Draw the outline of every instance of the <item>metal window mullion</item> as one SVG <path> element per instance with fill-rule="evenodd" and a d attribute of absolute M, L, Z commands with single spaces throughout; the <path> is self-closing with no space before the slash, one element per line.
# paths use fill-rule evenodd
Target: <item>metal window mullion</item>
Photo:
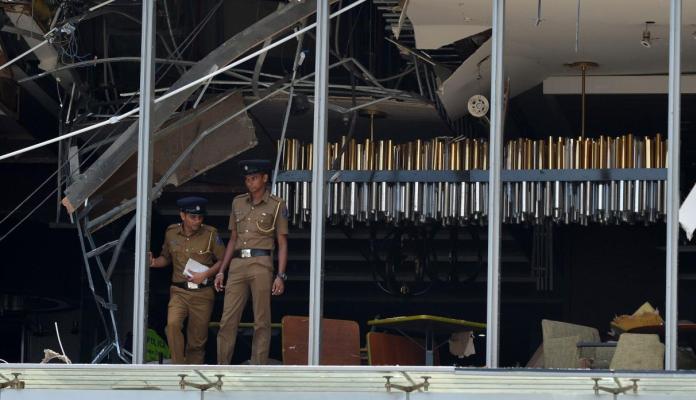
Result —
<path fill-rule="evenodd" d="M 325 157 L 325 151 L 327 140 L 327 114 L 329 43 L 329 5 L 328 0 L 317 0 L 315 77 L 313 143 L 312 195 L 310 267 L 309 320 L 308 359 L 308 365 L 320 365 L 321 337 L 321 320 L 323 313 L 323 275 L 324 253 L 325 195 L 326 186 L 325 175 L 326 164 Z"/>
<path fill-rule="evenodd" d="M 132 363 L 137 364 L 144 364 L 146 330 L 147 326 L 147 308 L 149 265 L 150 220 L 152 187 L 152 143 L 151 139 L 154 84 L 154 43 L 155 21 L 154 15 L 155 1 L 142 1 L 141 55 L 140 88 L 140 110 L 139 121 L 137 183 L 135 249 L 133 324 L 133 354 Z"/>
<path fill-rule="evenodd" d="M 666 274 L 665 293 L 666 297 L 665 310 L 665 370 L 677 370 L 677 346 L 678 334 L 677 330 L 678 312 L 678 243 L 679 233 L 678 216 L 680 197 L 679 187 L 680 171 L 680 104 L 681 88 L 680 84 L 681 72 L 681 52 L 682 0 L 671 0 L 670 11 L 669 73 L 668 103 L 668 155 L 666 217 L 667 222 L 666 253 Z"/>
<path fill-rule="evenodd" d="M 503 134 L 503 66 L 505 0 L 492 0 L 492 33 L 491 68 L 491 107 L 489 153 L 488 244 L 487 304 L 486 364 L 487 368 L 497 368 L 499 360 L 499 316 L 500 294 L 500 272 L 501 188 L 502 146 Z"/>

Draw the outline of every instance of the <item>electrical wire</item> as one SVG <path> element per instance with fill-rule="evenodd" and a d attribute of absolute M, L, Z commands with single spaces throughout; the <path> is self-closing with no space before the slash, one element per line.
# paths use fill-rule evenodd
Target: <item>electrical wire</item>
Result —
<path fill-rule="evenodd" d="M 73 158 L 79 154 L 79 150 L 73 156 L 69 157 L 45 180 L 38 186 L 13 209 L 0 220 L 0 224 L 4 223 L 13 215 L 50 181 L 55 177 L 60 169 L 65 167 Z M 217 10 L 222 4 L 223 0 L 220 0 L 210 11 L 206 16 L 175 50 L 179 54 L 183 53 L 210 20 Z M 56 187 L 49 195 L 45 197 L 30 211 L 2 236 L 0 238 L 0 243 L 13 232 L 51 198 L 60 188 Z M 78 45 L 73 31 L 68 42 L 68 52 L 61 55 L 67 54 L 73 58 L 80 58 L 77 54 Z M 97 146 L 78 164 L 81 166 L 94 155 L 101 146 Z M 87 145 L 97 136 L 98 132 L 95 132 L 92 136 L 81 145 L 79 149 L 83 148 Z M 135 97 L 135 94 L 123 103 L 123 105 L 114 113 L 117 114 Z M 169 64 L 156 82 L 159 83 L 173 64 Z M 106 139 L 109 139 L 117 129 L 115 128 L 107 135 Z M 163 65 L 160 70 L 165 67 Z"/>
<path fill-rule="evenodd" d="M 0 225 L 8 219 L 43 187 L 57 175 L 59 168 L 64 168 L 75 157 L 80 153 L 76 151 L 76 153 L 66 159 L 52 174 L 36 187 L 37 188 L 24 198 L 19 204 L 0 220 Z M 100 131 L 93 135 L 88 138 L 78 149 L 79 150 L 83 148 L 89 144 L 97 135 Z M 107 135 L 107 139 L 111 137 L 116 130 L 117 127 L 114 127 L 112 131 Z M 55 189 L 52 193 L 53 195 L 59 189 Z M 82 166 L 86 160 L 86 159 L 79 164 Z M 92 152 L 86 157 L 91 157 Z M 98 149 L 98 145 L 94 150 Z"/>
<path fill-rule="evenodd" d="M 64 349 L 60 335 L 57 321 L 54 321 L 54 324 L 56 332 L 58 342 L 61 350 L 61 354 L 65 357 L 65 353 Z"/>
<path fill-rule="evenodd" d="M 59 188 L 55 188 L 46 196 L 31 210 L 4 234 L 0 238 L 0 243 L 4 240 L 32 215 L 51 198 L 55 195 Z M 31 198 L 34 194 L 57 174 L 57 170 L 48 178 L 31 194 L 26 198 L 6 216 L 3 218 L 3 222 Z M 79 165 L 82 166 L 91 158 L 96 154 L 97 147 L 81 161 Z M 70 157 L 64 164 L 68 163 L 72 157 Z M 80 153 L 76 152 L 73 157 Z M 95 133 L 92 138 L 97 136 Z M 83 146 L 87 144 L 87 141 Z"/>
<path fill-rule="evenodd" d="M 187 37 L 175 51 L 185 51 L 192 42 L 192 41 L 207 23 L 217 10 L 224 0 L 220 0 L 210 11 L 208 14 Z M 58 172 L 58 169 L 43 182 L 0 221 L 0 225 L 10 217 L 45 185 L 49 181 L 53 179 Z M 121 107 L 117 110 L 115 114 L 118 114 L 131 100 L 135 98 L 135 94 L 128 99 L 127 99 Z M 95 134 L 88 139 L 80 148 L 80 149 L 88 144 L 97 135 Z M 10 233 L 15 230 L 17 226 L 16 226 L 0 238 L 0 242 Z M 171 66 L 171 63 L 164 72 L 160 76 L 157 83 L 161 80 Z M 59 168 L 63 168 L 73 158 L 69 157 Z M 115 126 L 111 133 L 107 134 L 107 139 L 111 137 L 117 128 Z M 38 209 L 36 206 L 29 214 L 30 215 Z M 48 199 L 44 199 L 39 206 L 43 204 Z M 54 195 L 58 188 L 51 193 Z M 59 98 L 62 105 L 62 100 L 59 96 Z M 94 152 L 87 156 L 90 157 Z M 79 153 L 75 153 L 74 157 Z M 22 221 L 26 220 L 27 216 Z M 97 150 L 99 146 L 94 149 Z M 80 165 L 81 165 L 85 162 L 83 161 Z"/>
<path fill-rule="evenodd" d="M 389 81 L 400 78 L 409 74 L 415 70 L 416 68 L 417 67 L 413 66 L 409 68 L 408 68 L 404 71 L 388 77 L 376 79 L 376 81 L 380 82 L 384 82 Z"/>
<path fill-rule="evenodd" d="M 213 6 L 209 12 L 204 18 L 187 36 L 174 50 L 175 51 L 182 55 L 188 48 L 192 44 L 194 40 L 216 13 L 217 9 L 221 6 L 224 0 L 221 0 Z M 168 73 L 172 66 L 173 65 L 169 65 L 161 74 L 160 79 Z"/>

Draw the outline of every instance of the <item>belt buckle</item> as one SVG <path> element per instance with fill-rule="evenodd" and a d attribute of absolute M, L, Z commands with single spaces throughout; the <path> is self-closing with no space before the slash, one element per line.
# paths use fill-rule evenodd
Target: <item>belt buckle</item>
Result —
<path fill-rule="evenodd" d="M 192 282 L 187 282 L 187 288 L 190 289 L 199 289 L 199 285 Z"/>
<path fill-rule="evenodd" d="M 251 256 L 251 249 L 241 249 L 240 254 L 241 254 L 241 258 L 250 258 Z"/>

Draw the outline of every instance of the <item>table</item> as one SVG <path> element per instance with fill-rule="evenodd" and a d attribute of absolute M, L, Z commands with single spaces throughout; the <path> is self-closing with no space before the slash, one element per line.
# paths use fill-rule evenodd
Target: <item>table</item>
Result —
<path fill-rule="evenodd" d="M 371 320 L 366 323 L 370 326 L 387 329 L 394 329 L 404 336 L 409 337 L 408 332 L 413 332 L 425 334 L 425 358 L 427 366 L 432 366 L 434 362 L 435 335 L 440 334 L 450 334 L 465 330 L 470 330 L 476 332 L 485 331 L 487 324 L 445 317 L 430 315 L 413 315 Z"/>

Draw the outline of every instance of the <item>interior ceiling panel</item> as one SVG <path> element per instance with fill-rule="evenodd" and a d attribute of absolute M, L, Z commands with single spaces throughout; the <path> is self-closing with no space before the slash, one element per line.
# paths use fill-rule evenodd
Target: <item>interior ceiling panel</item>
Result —
<path fill-rule="evenodd" d="M 580 3 L 578 47 L 576 52 L 576 22 L 578 18 L 578 2 L 573 0 L 541 1 L 541 21 L 537 24 L 539 0 L 517 0 L 506 3 L 505 76 L 510 78 L 512 97 L 540 83 L 549 76 L 579 75 L 579 71 L 564 65 L 578 61 L 594 61 L 598 66 L 587 73 L 597 75 L 629 75 L 666 74 L 668 67 L 669 0 L 584 0 Z M 438 48 L 491 28 L 491 0 L 443 0 L 436 2 L 425 0 L 410 0 L 407 14 L 413 25 L 418 49 Z M 456 118 L 466 113 L 466 100 L 471 95 L 480 93 L 488 95 L 490 88 L 490 39 L 457 69 L 440 87 L 441 98 L 450 116 Z M 682 68 L 686 73 L 696 70 L 696 41 L 692 36 L 696 22 L 696 5 L 685 5 L 683 10 L 682 51 Z M 655 21 L 647 27 L 651 35 L 651 47 L 647 48 L 640 44 L 647 21 Z"/>

